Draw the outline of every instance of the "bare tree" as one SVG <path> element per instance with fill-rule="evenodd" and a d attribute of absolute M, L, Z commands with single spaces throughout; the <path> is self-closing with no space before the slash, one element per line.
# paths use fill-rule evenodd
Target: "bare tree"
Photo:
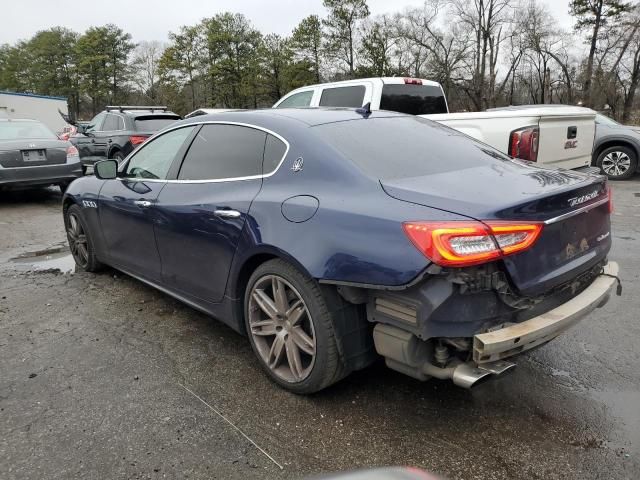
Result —
<path fill-rule="evenodd" d="M 133 53 L 132 68 L 134 73 L 133 79 L 138 89 L 152 101 L 156 101 L 158 97 L 158 84 L 160 79 L 159 70 L 159 62 L 165 49 L 164 45 L 158 41 L 144 41 L 139 43 Z"/>

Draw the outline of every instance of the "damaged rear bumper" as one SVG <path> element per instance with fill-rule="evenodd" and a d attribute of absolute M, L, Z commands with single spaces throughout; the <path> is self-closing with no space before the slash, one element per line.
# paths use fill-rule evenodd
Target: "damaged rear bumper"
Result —
<path fill-rule="evenodd" d="M 475 335 L 473 339 L 473 360 L 479 364 L 492 362 L 506 358 L 534 348 L 551 340 L 575 324 L 595 309 L 602 306 L 607 302 L 616 283 L 615 277 L 618 273 L 618 264 L 610 261 L 604 268 L 604 274 L 597 277 L 589 287 L 572 299 L 549 311 L 521 323 L 515 324 L 487 332 Z"/>

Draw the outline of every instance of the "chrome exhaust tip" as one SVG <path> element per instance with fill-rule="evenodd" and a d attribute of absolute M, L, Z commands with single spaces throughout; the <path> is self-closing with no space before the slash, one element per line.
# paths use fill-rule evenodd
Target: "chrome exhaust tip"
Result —
<path fill-rule="evenodd" d="M 452 380 L 455 385 L 469 389 L 494 375 L 500 375 L 512 369 L 516 364 L 504 361 L 497 361 L 489 363 L 478 365 L 471 363 L 465 363 L 458 366 L 453 370 Z"/>

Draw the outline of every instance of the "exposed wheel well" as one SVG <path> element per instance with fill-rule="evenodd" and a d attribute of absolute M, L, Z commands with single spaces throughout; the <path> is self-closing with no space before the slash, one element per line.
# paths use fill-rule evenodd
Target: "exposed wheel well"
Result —
<path fill-rule="evenodd" d="M 63 203 L 63 215 L 67 213 L 66 212 L 70 206 L 74 204 L 75 202 L 70 198 L 66 198 Z"/>
<path fill-rule="evenodd" d="M 627 141 L 623 140 L 612 140 L 604 143 L 597 148 L 594 152 L 592 158 L 592 165 L 596 166 L 597 159 L 601 153 L 603 151 L 608 148 L 616 146 L 620 146 L 628 148 L 632 150 L 635 154 L 637 159 L 639 157 L 639 153 L 637 147 L 631 143 Z"/>

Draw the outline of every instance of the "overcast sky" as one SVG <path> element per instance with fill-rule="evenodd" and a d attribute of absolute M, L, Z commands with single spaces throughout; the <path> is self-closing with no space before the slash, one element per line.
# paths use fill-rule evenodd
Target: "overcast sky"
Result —
<path fill-rule="evenodd" d="M 244 13 L 262 33 L 289 34 L 302 18 L 313 13 L 324 15 L 322 0 L 110 0 L 106 1 L 80 0 L 68 2 L 49 0 L 1 0 L 0 43 L 14 43 L 20 39 L 28 39 L 37 31 L 56 26 L 64 26 L 81 33 L 88 27 L 114 23 L 133 36 L 133 41 L 152 40 L 166 41 L 168 32 L 177 30 L 180 25 L 194 25 L 202 19 L 224 11 Z M 373 15 L 402 10 L 405 6 L 420 6 L 423 0 L 367 0 Z M 550 11 L 563 28 L 571 28 L 572 20 L 568 13 L 568 0 L 544 0 Z"/>

